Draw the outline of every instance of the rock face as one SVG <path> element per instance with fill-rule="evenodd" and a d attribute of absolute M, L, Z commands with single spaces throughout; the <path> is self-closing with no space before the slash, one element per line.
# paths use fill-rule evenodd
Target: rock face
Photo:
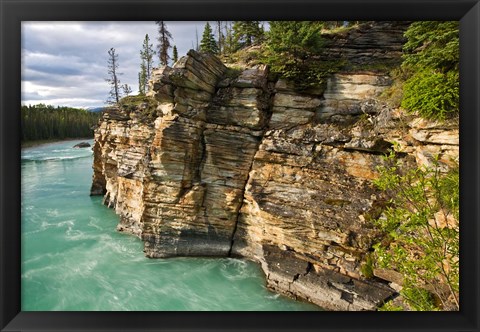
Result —
<path fill-rule="evenodd" d="M 73 148 L 84 148 L 91 147 L 91 145 L 87 142 L 81 142 L 73 146 Z"/>
<path fill-rule="evenodd" d="M 436 154 L 445 165 L 458 156 L 458 124 L 440 124 L 417 119 L 382 105 L 375 99 L 391 82 L 384 72 L 340 72 L 329 78 L 325 89 L 300 93 L 287 81 L 270 82 L 266 66 L 248 67 L 235 76 L 214 56 L 191 51 L 171 68 L 165 67 L 154 72 L 149 93 L 136 107 L 123 106 L 106 110 L 95 135 L 92 195 L 104 195 L 105 204 L 114 208 L 121 218 L 117 229 L 139 236 L 145 243 L 144 252 L 149 257 L 194 256 L 240 256 L 259 262 L 264 270 L 269 288 L 295 298 L 302 298 L 331 310 L 373 310 L 397 292 L 390 285 L 389 273 L 376 273 L 376 278 L 368 279 L 360 272 L 371 246 L 379 236 L 370 221 L 379 216 L 385 203 L 371 181 L 377 177 L 376 167 L 383 162 L 381 156 L 397 141 L 407 153 L 407 159 L 420 165 L 429 163 Z M 398 34 L 404 30 L 393 23 L 381 23 L 382 27 L 391 26 L 385 35 L 380 28 L 370 37 L 361 34 L 351 40 L 350 51 L 343 45 L 343 52 L 353 58 L 355 48 L 395 59 L 403 41 Z"/>
<path fill-rule="evenodd" d="M 401 61 L 402 48 L 404 43 L 403 34 L 411 23 L 407 21 L 387 21 L 383 22 L 379 21 L 372 21 L 360 25 L 357 29 L 349 30 L 343 33 L 325 34 L 323 36 L 327 41 L 328 46 L 322 56 L 327 59 L 343 59 L 355 68 L 361 69 L 367 67 L 376 68 L 380 65 L 387 63 L 394 63 L 399 64 Z"/>
<path fill-rule="evenodd" d="M 175 68 L 163 68 L 155 73 L 151 88 L 149 105 L 158 104 L 151 122 L 141 120 L 141 109 L 129 113 L 119 108 L 107 112 L 96 133 L 94 177 L 92 193 L 105 193 L 105 204 L 114 206 L 121 219 L 119 230 L 131 232 L 145 240 L 145 254 L 150 257 L 163 257 L 187 255 L 206 256 L 225 256 L 229 254 L 246 183 L 251 166 L 269 116 L 270 92 L 267 87 L 267 71 L 264 66 L 246 70 L 231 82 L 223 82 L 223 88 L 215 88 L 227 69 L 216 57 L 190 51 L 187 56 L 176 63 Z"/>

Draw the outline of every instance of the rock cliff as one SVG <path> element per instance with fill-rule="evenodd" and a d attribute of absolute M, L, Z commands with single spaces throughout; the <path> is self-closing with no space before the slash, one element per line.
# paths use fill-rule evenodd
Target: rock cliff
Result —
<path fill-rule="evenodd" d="M 382 155 L 397 141 L 410 161 L 427 165 L 437 153 L 445 164 L 458 156 L 458 124 L 433 123 L 417 119 L 382 105 L 376 98 L 392 82 L 385 72 L 351 69 L 331 75 L 325 88 L 300 93 L 288 81 L 269 81 L 268 68 L 259 65 L 237 71 L 227 67 L 214 56 L 191 51 L 171 68 L 165 67 L 154 72 L 147 97 L 124 103 L 105 112 L 95 133 L 92 195 L 104 195 L 104 203 L 114 209 L 121 218 L 117 230 L 134 234 L 144 241 L 144 251 L 147 257 L 196 256 L 240 256 L 259 262 L 264 270 L 269 288 L 292 297 L 307 300 L 331 310 L 373 310 L 396 293 L 388 277 L 369 279 L 362 275 L 361 268 L 373 243 L 379 235 L 369 220 L 378 217 L 385 202 L 372 184 Z M 370 61 L 399 60 L 405 24 L 380 22 L 351 32 L 331 44 L 324 56 L 340 55 L 364 65 Z"/>

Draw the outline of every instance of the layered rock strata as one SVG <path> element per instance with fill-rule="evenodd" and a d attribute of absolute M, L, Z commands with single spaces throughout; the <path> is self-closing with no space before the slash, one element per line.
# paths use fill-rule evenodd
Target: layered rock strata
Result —
<path fill-rule="evenodd" d="M 367 255 L 379 235 L 370 220 L 379 216 L 385 203 L 371 181 L 377 177 L 376 166 L 382 164 L 382 155 L 397 141 L 412 163 L 427 164 L 438 154 L 445 165 L 458 156 L 458 125 L 433 123 L 406 116 L 379 103 L 375 98 L 392 82 L 383 72 L 360 72 L 338 73 L 329 78 L 324 89 L 300 93 L 287 81 L 268 82 L 268 69 L 264 66 L 235 70 L 226 67 L 214 56 L 191 51 L 171 68 L 166 67 L 154 72 L 149 94 L 134 107 L 126 105 L 106 111 L 95 134 L 92 194 L 104 195 L 105 204 L 115 208 L 120 217 L 118 229 L 139 236 L 145 243 L 144 252 L 149 257 L 194 256 L 240 256 L 259 262 L 264 270 L 269 288 L 293 297 L 307 300 L 331 310 L 372 310 L 396 294 L 395 285 L 380 273 L 373 279 L 366 279 L 361 271 Z M 381 39 L 376 47 L 379 54 L 398 49 L 400 41 L 396 36 Z M 363 38 L 359 41 L 373 49 L 375 41 Z"/>
<path fill-rule="evenodd" d="M 145 243 L 145 252 L 148 257 L 163 257 L 187 255 L 206 256 L 226 256 L 229 252 L 250 168 L 268 120 L 270 93 L 267 86 L 267 72 L 264 66 L 243 71 L 235 80 L 222 77 L 227 68 L 215 57 L 191 51 L 177 62 L 174 68 L 163 68 L 154 74 L 147 103 L 128 113 L 121 108 L 108 110 L 96 132 L 94 174 L 92 193 L 105 193 L 105 205 L 114 206 L 121 219 L 118 229 L 132 233 L 142 238 Z M 140 120 L 142 111 L 152 107 L 154 114 L 150 121 Z"/>
<path fill-rule="evenodd" d="M 342 59 L 348 65 L 358 70 L 371 69 L 379 69 L 389 64 L 400 64 L 405 31 L 411 23 L 407 21 L 373 21 L 360 24 L 357 28 L 334 33 L 326 33 L 322 35 L 326 42 L 327 46 L 321 57 L 326 60 L 335 59 Z"/>

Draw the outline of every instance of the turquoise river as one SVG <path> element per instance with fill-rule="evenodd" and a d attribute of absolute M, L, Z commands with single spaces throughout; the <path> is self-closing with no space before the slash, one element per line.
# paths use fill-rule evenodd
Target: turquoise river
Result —
<path fill-rule="evenodd" d="M 160 311 L 177 310 L 200 311 L 204 310 L 217 311 L 223 310 L 238 311 L 282 311 L 319 310 L 316 306 L 292 300 L 266 290 L 263 273 L 258 265 L 244 260 L 228 258 L 209 259 L 198 258 L 149 259 L 143 256 L 141 239 L 116 232 L 117 217 L 113 210 L 102 205 L 102 197 L 89 197 L 92 174 L 92 148 L 77 149 L 71 148 L 80 141 L 63 141 L 23 149 L 21 166 L 22 182 L 22 311 Z"/>

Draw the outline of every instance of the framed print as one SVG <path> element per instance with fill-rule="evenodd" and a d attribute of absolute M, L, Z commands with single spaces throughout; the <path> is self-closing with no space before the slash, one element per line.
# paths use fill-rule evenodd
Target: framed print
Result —
<path fill-rule="evenodd" d="M 478 331 L 479 146 L 480 4 L 475 0 L 387 1 L 119 1 L 25 1 L 1 0 L 1 176 L 0 199 L 1 268 L 0 331 L 92 330 L 159 331 L 295 331 L 299 330 L 352 331 L 413 330 Z"/>

